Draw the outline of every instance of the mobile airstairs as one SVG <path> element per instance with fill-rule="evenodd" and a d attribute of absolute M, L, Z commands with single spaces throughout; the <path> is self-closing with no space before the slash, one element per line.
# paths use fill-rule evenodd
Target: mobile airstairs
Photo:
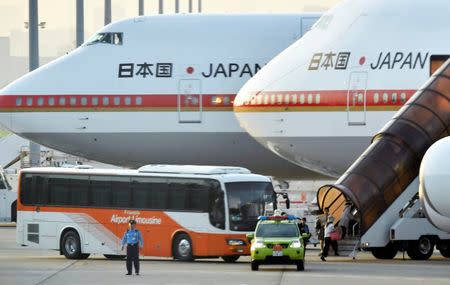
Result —
<path fill-rule="evenodd" d="M 427 149 L 437 140 L 450 135 L 450 58 L 429 80 L 394 116 L 373 139 L 370 146 L 338 180 L 335 184 L 322 186 L 317 193 L 318 206 L 322 209 L 328 207 L 337 222 L 342 215 L 346 201 L 351 200 L 355 207 L 357 233 L 355 237 L 339 242 L 342 244 L 341 255 L 348 254 L 354 258 L 359 249 L 370 250 L 375 257 L 385 259 L 393 258 L 400 251 L 406 252 L 411 259 L 428 259 L 436 246 L 444 257 L 450 257 L 450 234 L 441 231 L 432 225 L 425 216 L 418 201 L 419 181 L 418 174 L 421 161 Z"/>

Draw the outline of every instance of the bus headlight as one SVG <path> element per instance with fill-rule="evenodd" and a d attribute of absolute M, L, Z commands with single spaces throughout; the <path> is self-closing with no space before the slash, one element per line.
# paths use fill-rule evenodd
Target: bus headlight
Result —
<path fill-rule="evenodd" d="M 240 239 L 227 239 L 227 244 L 231 246 L 242 246 L 246 244 L 245 241 L 244 241 Z"/>
<path fill-rule="evenodd" d="M 301 242 L 297 240 L 295 241 L 293 241 L 290 246 L 292 248 L 301 248 Z"/>

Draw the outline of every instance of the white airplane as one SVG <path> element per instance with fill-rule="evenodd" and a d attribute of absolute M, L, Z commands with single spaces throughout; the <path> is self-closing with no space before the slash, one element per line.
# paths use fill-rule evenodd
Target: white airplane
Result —
<path fill-rule="evenodd" d="M 391 118 L 395 113 L 450 55 L 450 4 L 448 0 L 415 1 L 405 0 L 347 0 L 325 13 L 307 34 L 272 60 L 255 76 L 246 83 L 237 96 L 234 103 L 234 111 L 242 127 L 264 146 L 284 158 L 303 167 L 331 176 L 337 177 L 345 171 L 370 143 L 372 138 Z"/>
<path fill-rule="evenodd" d="M 301 168 L 280 158 L 264 148 L 251 138 L 239 125 L 233 113 L 233 100 L 239 88 L 272 58 L 302 36 L 321 15 L 314 13 L 296 14 L 188 15 L 167 15 L 132 18 L 111 24 L 103 28 L 78 49 L 28 74 L 4 88 L 0 94 L 0 122 L 14 133 L 43 145 L 68 153 L 111 164 L 134 167 L 150 163 L 236 165 L 249 168 L 256 172 L 282 177 L 300 177 L 305 179 L 324 176 Z"/>

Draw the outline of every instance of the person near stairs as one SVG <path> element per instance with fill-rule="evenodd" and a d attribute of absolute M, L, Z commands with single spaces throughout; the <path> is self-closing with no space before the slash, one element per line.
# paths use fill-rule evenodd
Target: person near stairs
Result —
<path fill-rule="evenodd" d="M 333 222 L 334 222 L 334 217 L 332 216 L 328 216 L 327 223 L 325 228 L 324 237 L 324 248 L 321 257 L 322 262 L 327 260 L 325 259 L 328 255 L 328 253 L 330 245 L 331 245 L 334 251 L 336 256 L 339 256 L 338 251 L 338 246 L 337 241 L 331 239 L 330 235 L 335 229 Z"/>

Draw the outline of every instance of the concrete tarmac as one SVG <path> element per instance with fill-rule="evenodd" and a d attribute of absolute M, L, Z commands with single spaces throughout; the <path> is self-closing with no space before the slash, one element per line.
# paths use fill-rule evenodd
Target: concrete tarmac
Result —
<path fill-rule="evenodd" d="M 169 259 L 144 257 L 141 263 L 141 275 L 125 276 L 125 260 L 108 260 L 101 256 L 92 256 L 85 260 L 67 260 L 56 251 L 40 250 L 18 246 L 15 242 L 15 228 L 7 227 L 0 227 L 0 285 L 17 284 L 145 284 L 171 285 L 204 284 L 235 284 L 239 285 L 248 284 L 262 285 L 267 284 L 321 284 L 345 285 L 354 284 L 362 285 L 383 284 L 425 284 L 429 285 L 440 284 L 450 284 L 450 259 L 443 258 L 437 251 L 429 261 L 414 261 L 405 256 L 406 260 L 402 260 L 402 255 L 398 254 L 394 260 L 377 260 L 369 253 L 360 253 L 355 261 L 349 258 L 329 256 L 326 263 L 319 260 L 317 247 L 307 250 L 307 254 L 304 272 L 297 272 L 293 265 L 261 266 L 258 272 L 250 271 L 249 257 L 241 257 L 235 264 L 226 264 L 220 259 L 209 259 L 192 262 L 180 262 Z"/>

